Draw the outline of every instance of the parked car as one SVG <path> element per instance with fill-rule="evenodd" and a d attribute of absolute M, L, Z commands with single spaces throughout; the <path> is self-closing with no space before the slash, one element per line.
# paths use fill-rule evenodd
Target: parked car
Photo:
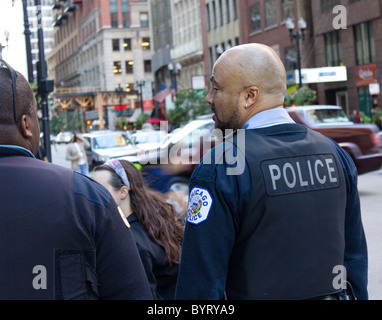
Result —
<path fill-rule="evenodd" d="M 67 144 L 71 142 L 72 142 L 73 137 L 73 133 L 69 131 L 65 131 L 58 133 L 58 134 L 55 139 L 55 142 L 59 144 L 63 143 Z"/>
<path fill-rule="evenodd" d="M 83 136 L 90 144 L 90 148 L 86 150 L 89 166 L 89 171 L 93 170 L 95 166 L 102 164 L 113 158 L 118 158 L 124 156 L 137 154 L 138 149 L 125 132 L 121 131 L 115 131 L 103 130 L 101 131 L 95 131 L 88 133 L 83 134 Z"/>
<path fill-rule="evenodd" d="M 210 116 L 206 119 L 198 119 L 190 122 L 182 128 L 175 129 L 165 137 L 161 144 L 153 148 L 140 148 L 138 142 L 137 147 L 141 149 L 135 157 L 129 156 L 119 157 L 135 163 L 140 166 L 145 177 L 150 186 L 162 192 L 175 189 L 184 188 L 188 183 L 190 177 L 196 165 L 204 154 L 210 150 L 216 144 L 216 139 L 212 132 L 214 128 L 214 122 Z"/>
<path fill-rule="evenodd" d="M 295 122 L 302 124 L 329 137 L 338 143 L 343 149 L 349 153 L 357 168 L 358 174 L 362 174 L 380 169 L 382 165 L 382 154 L 380 151 L 380 141 L 379 128 L 373 124 L 355 124 L 351 122 L 343 110 L 341 106 L 332 106 L 321 105 L 317 106 L 304 106 L 290 107 L 286 108 L 289 114 Z"/>
<path fill-rule="evenodd" d="M 131 139 L 134 144 L 139 148 L 143 150 L 149 150 L 156 149 L 160 148 L 161 144 L 165 141 L 168 135 L 169 134 L 165 131 L 161 130 L 139 130 L 131 135 Z"/>

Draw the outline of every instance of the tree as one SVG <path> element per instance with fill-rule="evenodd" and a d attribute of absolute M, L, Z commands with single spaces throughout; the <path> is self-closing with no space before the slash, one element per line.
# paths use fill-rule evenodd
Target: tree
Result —
<path fill-rule="evenodd" d="M 140 128 L 148 119 L 149 121 L 150 116 L 146 113 L 142 112 L 144 113 L 139 114 L 139 116 L 137 118 L 137 124 Z"/>
<path fill-rule="evenodd" d="M 296 105 L 296 106 L 309 105 L 313 104 L 316 100 L 316 91 L 313 90 L 307 87 L 303 87 L 293 91 L 291 94 L 286 97 L 284 104 L 285 106 L 289 106 Z"/>
<path fill-rule="evenodd" d="M 174 127 L 178 127 L 189 122 L 190 120 L 194 120 L 199 116 L 211 113 L 211 106 L 204 100 L 207 94 L 206 90 L 198 91 L 200 90 L 181 90 L 176 94 L 175 107 L 168 111 L 168 117 L 170 121 Z"/>
<path fill-rule="evenodd" d="M 76 112 L 73 112 L 70 118 L 70 119 L 67 124 L 66 129 L 68 131 L 82 131 L 82 124 L 81 120 L 79 120 L 78 116 L 78 112 L 74 111 Z"/>
<path fill-rule="evenodd" d="M 65 123 L 64 115 L 63 117 L 62 110 L 59 114 L 57 111 L 53 109 L 52 112 L 52 117 L 50 123 L 50 129 L 51 133 L 55 134 L 59 133 L 64 127 Z"/>

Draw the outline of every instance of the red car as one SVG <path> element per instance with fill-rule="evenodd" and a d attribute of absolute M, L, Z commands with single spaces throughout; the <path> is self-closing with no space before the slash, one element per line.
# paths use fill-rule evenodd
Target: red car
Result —
<path fill-rule="evenodd" d="M 373 124 L 355 124 L 349 120 L 341 107 L 337 106 L 306 106 L 288 107 L 286 109 L 293 120 L 297 123 L 304 125 L 329 137 L 338 143 L 352 158 L 357 168 L 359 174 L 361 174 L 381 169 L 382 163 L 382 155 L 380 148 L 381 139 L 379 133 L 379 128 Z"/>

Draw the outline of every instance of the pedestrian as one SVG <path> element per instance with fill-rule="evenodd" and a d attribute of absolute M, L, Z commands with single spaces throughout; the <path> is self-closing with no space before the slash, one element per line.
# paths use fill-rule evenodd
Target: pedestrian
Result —
<path fill-rule="evenodd" d="M 44 300 L 51 299 L 152 299 L 148 282 L 130 229 L 120 215 L 116 203 L 106 189 L 91 179 L 66 168 L 36 159 L 34 155 L 38 153 L 40 128 L 37 113 L 37 104 L 32 90 L 24 76 L 15 71 L 4 61 L 0 60 L 8 68 L 0 67 L 0 215 L 0 299 Z"/>
<path fill-rule="evenodd" d="M 145 183 L 141 172 L 131 163 L 125 160 L 121 160 L 113 159 L 103 165 L 97 166 L 94 171 L 92 178 L 99 182 L 107 188 L 127 218 L 133 232 L 134 237 L 155 299 L 161 299 L 170 300 L 174 299 L 176 282 L 177 279 L 184 225 L 172 205 L 166 202 L 162 194 L 149 188 Z"/>
<path fill-rule="evenodd" d="M 363 121 L 362 117 L 358 110 L 354 110 L 353 113 L 350 118 L 351 118 L 351 121 L 355 123 L 362 123 Z"/>
<path fill-rule="evenodd" d="M 224 143 L 217 146 L 203 158 L 195 169 L 190 181 L 189 205 L 176 292 L 177 299 L 296 299 L 343 299 L 351 297 L 351 287 L 357 299 L 367 299 L 367 249 L 361 217 L 359 196 L 357 189 L 357 171 L 350 157 L 332 140 L 293 121 L 283 107 L 286 90 L 286 74 L 284 66 L 274 50 L 264 45 L 251 43 L 234 47 L 222 54 L 214 65 L 211 78 L 211 89 L 206 98 L 212 109 L 216 128 L 227 133 Z M 232 154 L 238 159 L 232 162 Z"/>
<path fill-rule="evenodd" d="M 73 133 L 73 139 L 72 143 L 68 145 L 66 152 L 66 160 L 71 161 L 73 170 L 80 173 L 84 175 L 88 175 L 89 173 L 88 158 L 87 160 L 86 149 L 90 148 L 90 144 L 80 133 Z"/>

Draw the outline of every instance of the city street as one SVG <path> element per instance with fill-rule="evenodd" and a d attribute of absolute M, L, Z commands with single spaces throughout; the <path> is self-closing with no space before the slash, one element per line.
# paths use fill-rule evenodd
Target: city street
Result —
<path fill-rule="evenodd" d="M 381 237 L 382 229 L 382 170 L 381 170 L 358 176 L 358 186 L 361 200 L 362 216 L 363 222 L 368 244 L 369 256 L 369 298 L 372 300 L 382 300 L 382 274 L 381 270 L 382 262 L 382 241 Z M 60 145 L 52 145 L 52 162 L 70 168 L 70 162 L 65 160 L 65 153 L 67 145 L 62 144 Z"/>
<path fill-rule="evenodd" d="M 382 243 L 381 239 L 382 223 L 382 170 L 359 176 L 358 183 L 358 187 L 361 199 L 362 217 L 368 245 L 369 259 L 369 298 L 372 300 L 382 300 L 382 274 L 381 270 L 382 260 Z"/>

